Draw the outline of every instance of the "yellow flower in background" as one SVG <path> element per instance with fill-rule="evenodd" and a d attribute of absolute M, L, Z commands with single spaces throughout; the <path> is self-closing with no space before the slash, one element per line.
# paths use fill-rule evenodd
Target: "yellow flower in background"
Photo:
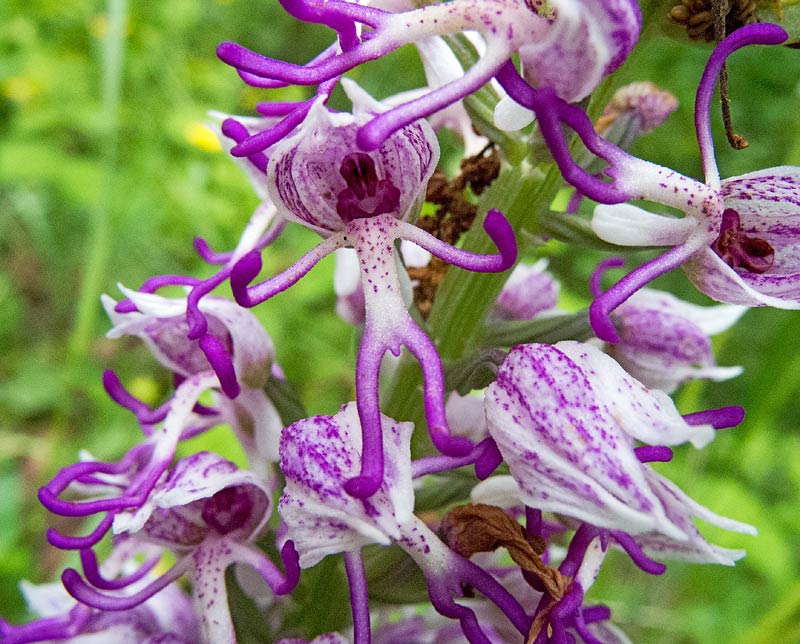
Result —
<path fill-rule="evenodd" d="M 219 152 L 222 148 L 218 138 L 214 132 L 205 124 L 198 121 L 189 124 L 184 130 L 184 138 L 191 146 L 206 152 Z"/>

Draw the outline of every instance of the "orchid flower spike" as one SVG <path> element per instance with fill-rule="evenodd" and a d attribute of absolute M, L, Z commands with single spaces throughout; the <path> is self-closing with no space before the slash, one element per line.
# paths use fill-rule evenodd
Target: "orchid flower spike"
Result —
<path fill-rule="evenodd" d="M 177 462 L 173 469 L 159 483 L 140 507 L 118 513 L 113 523 L 115 533 L 130 535 L 138 540 L 163 546 L 175 554 L 177 561 L 167 572 L 135 592 L 126 592 L 124 583 L 109 584 L 97 574 L 97 562 L 92 551 L 82 551 L 83 576 L 76 570 L 68 567 L 61 576 L 66 590 L 80 602 L 98 610 L 109 611 L 128 610 L 153 597 L 185 574 L 191 578 L 195 604 L 201 619 L 202 641 L 228 643 L 236 641 L 228 606 L 224 571 L 233 563 L 242 563 L 254 568 L 277 595 L 291 592 L 298 580 L 297 554 L 289 540 L 280 552 L 285 574 L 253 543 L 270 517 L 272 510 L 272 491 L 260 478 L 211 453 L 201 452 Z"/>
<path fill-rule="evenodd" d="M 632 271 L 591 305 L 591 320 L 597 336 L 610 342 L 619 341 L 608 314 L 648 282 L 682 264 L 688 277 L 699 290 L 718 301 L 749 306 L 767 305 L 783 308 L 800 308 L 800 268 L 797 236 L 792 233 L 799 216 L 800 170 L 793 167 L 771 168 L 720 181 L 714 158 L 709 119 L 709 105 L 719 71 L 729 55 L 744 46 L 754 44 L 779 44 L 788 37 L 778 25 L 754 24 L 740 28 L 719 44 L 710 58 L 698 88 L 695 110 L 695 120 L 706 179 L 705 184 L 630 155 L 598 135 L 584 113 L 575 106 L 567 106 L 550 92 L 533 90 L 517 76 L 513 66 L 507 66 L 497 78 L 512 97 L 536 112 L 542 132 L 565 178 L 584 194 L 604 204 L 596 208 L 592 226 L 600 238 L 621 245 L 674 246 L 666 253 Z M 589 150 L 610 164 L 605 173 L 612 179 L 611 183 L 590 174 L 574 164 L 561 128 L 563 122 L 575 130 Z M 656 215 L 621 202 L 641 198 L 684 211 L 683 219 Z"/>
<path fill-rule="evenodd" d="M 407 312 L 396 265 L 394 242 L 398 239 L 407 239 L 447 262 L 472 271 L 497 272 L 508 269 L 516 259 L 516 242 L 510 225 L 498 211 L 489 211 L 483 226 L 501 252 L 496 255 L 478 255 L 450 246 L 406 221 L 419 207 L 440 152 L 435 136 L 425 121 L 418 121 L 396 132 L 372 153 L 358 152 L 354 143 L 359 127 L 384 108 L 351 82 L 343 83 L 354 103 L 354 114 L 330 113 L 321 102 L 316 103 L 296 135 L 281 142 L 271 153 L 268 175 L 270 194 L 281 216 L 307 226 L 326 238 L 282 274 L 252 286 L 247 286 L 262 268 L 258 252 L 247 254 L 234 269 L 230 280 L 235 298 L 246 307 L 263 302 L 293 285 L 326 255 L 341 247 L 354 247 L 358 257 L 365 308 L 365 324 L 357 362 L 356 395 L 364 438 L 361 473 L 346 485 L 349 494 L 367 498 L 379 488 L 383 473 L 383 456 L 379 418 L 379 374 L 382 358 L 387 351 L 397 356 L 404 345 L 416 356 L 422 368 L 425 394 L 425 412 L 434 445 L 445 454 L 462 457 L 473 448 L 469 440 L 450 436 L 444 409 L 444 381 L 441 361 L 435 346 Z"/>
<path fill-rule="evenodd" d="M 736 305 L 700 306 L 686 302 L 669 293 L 643 287 L 611 313 L 611 319 L 620 338 L 620 342 L 605 345 L 605 350 L 629 373 L 649 388 L 671 393 L 680 385 L 692 379 L 704 378 L 716 381 L 726 380 L 740 375 L 742 367 L 720 367 L 716 365 L 711 344 L 711 336 L 727 330 L 747 311 L 746 307 Z M 610 258 L 599 265 L 592 277 L 592 293 L 595 298 L 601 297 L 600 278 L 607 268 L 623 265 L 619 258 Z"/>
<path fill-rule="evenodd" d="M 754 528 L 716 515 L 692 501 L 641 461 L 659 450 L 651 447 L 634 448 L 634 439 L 656 446 L 673 445 L 689 441 L 700 448 L 713 438 L 713 428 L 728 424 L 728 409 L 700 418 L 712 424 L 694 425 L 695 418 L 682 419 L 666 393 L 645 388 L 596 347 L 575 342 L 561 342 L 555 345 L 533 344 L 514 347 L 499 370 L 497 381 L 487 388 L 485 403 L 488 428 L 510 470 L 510 476 L 495 476 L 479 484 L 472 493 L 475 501 L 507 506 L 522 503 L 537 510 L 553 512 L 609 531 L 616 539 L 618 534 L 653 536 L 661 546 L 663 552 L 678 553 L 682 548 L 697 558 L 728 563 L 741 556 L 738 552 L 719 551 L 708 545 L 692 525 L 692 515 L 733 531 L 753 533 Z"/>
<path fill-rule="evenodd" d="M 515 53 L 519 54 L 527 80 L 537 86 L 553 86 L 558 95 L 569 101 L 576 101 L 588 95 L 603 77 L 618 67 L 631 50 L 638 37 L 641 19 L 637 3 L 625 0 L 611 2 L 564 0 L 544 4 L 522 0 L 456 0 L 393 13 L 354 2 L 342 0 L 282 0 L 283 7 L 300 19 L 327 25 L 342 34 L 346 25 L 350 34 L 355 25 L 366 29 L 359 41 L 342 43 L 342 52 L 321 57 L 304 66 L 267 58 L 231 42 L 223 42 L 216 51 L 222 60 L 237 69 L 244 80 L 258 86 L 270 86 L 276 82 L 309 85 L 324 83 L 365 62 L 379 58 L 408 43 L 415 43 L 433 36 L 448 36 L 470 31 L 478 32 L 486 42 L 485 51 L 476 64 L 458 77 L 382 114 L 375 114 L 358 129 L 357 144 L 363 150 L 375 150 L 393 133 L 458 101 L 487 83 Z"/>
<path fill-rule="evenodd" d="M 425 575 L 433 607 L 443 615 L 458 620 L 470 644 L 490 644 L 472 610 L 454 601 L 452 597 L 461 595 L 464 584 L 480 592 L 501 609 L 520 634 L 526 634 L 531 622 L 514 598 L 489 574 L 448 548 L 425 523 L 413 514 L 414 499 L 410 442 L 413 425 L 396 421 L 381 414 L 379 418 L 385 437 L 382 446 L 385 462 L 379 487 L 369 498 L 354 498 L 345 491 L 346 482 L 357 474 L 363 448 L 361 423 L 355 403 L 348 403 L 335 416 L 317 416 L 298 421 L 285 429 L 281 437 L 281 468 L 287 480 L 278 510 L 286 525 L 289 538 L 295 543 L 301 568 L 311 567 L 327 555 L 343 552 L 351 590 L 356 644 L 368 643 L 370 631 L 366 581 L 359 554 L 360 547 L 372 543 L 387 545 L 395 543 L 408 553 Z"/>

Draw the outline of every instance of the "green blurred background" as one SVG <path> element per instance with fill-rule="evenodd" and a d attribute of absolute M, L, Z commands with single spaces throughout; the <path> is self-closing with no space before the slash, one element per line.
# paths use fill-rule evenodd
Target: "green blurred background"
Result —
<path fill-rule="evenodd" d="M 140 437 L 132 417 L 106 399 L 99 380 L 103 369 L 112 368 L 137 395 L 156 403 L 170 391 L 170 380 L 138 342 L 105 340 L 108 325 L 97 298 L 102 291 L 117 297 L 116 282 L 135 288 L 147 277 L 159 273 L 210 274 L 191 248 L 192 236 L 203 235 L 215 249 L 231 249 L 258 200 L 243 175 L 218 148 L 203 123 L 208 109 L 249 114 L 257 101 L 303 97 L 301 90 L 263 91 L 248 88 L 213 53 L 219 40 L 234 40 L 267 54 L 301 63 L 329 43 L 328 31 L 287 20 L 275 0 L 172 0 L 161 2 L 65 0 L 5 1 L 0 4 L 0 520 L 0 609 L 12 622 L 23 619 L 26 611 L 16 586 L 20 577 L 39 582 L 53 578 L 68 561 L 43 540 L 44 527 L 76 528 L 48 516 L 35 499 L 35 490 L 85 448 L 99 458 L 117 458 Z M 800 313 L 755 309 L 732 331 L 717 340 L 720 365 L 744 364 L 746 374 L 730 383 L 685 386 L 676 397 L 683 411 L 730 404 L 744 404 L 748 415 L 740 429 L 724 431 L 706 451 L 678 448 L 675 462 L 660 468 L 695 498 L 720 513 L 757 525 L 758 539 L 703 530 L 720 545 L 748 548 L 748 556 L 734 568 L 671 564 L 665 576 L 655 579 L 633 569 L 624 557 L 612 555 L 591 596 L 612 606 L 616 621 L 635 642 L 673 644 L 800 642 L 800 332 Z M 326 259 L 301 285 L 257 310 L 276 343 L 278 359 L 312 413 L 331 413 L 352 397 L 353 330 L 333 315 L 332 262 Z M 750 149 L 733 153 L 719 140 L 718 160 L 723 177 L 785 163 L 800 165 L 800 51 L 781 48 L 740 51 L 730 64 L 734 125 L 752 141 Z M 691 175 L 701 176 L 692 121 L 693 91 L 709 49 L 647 36 L 620 73 L 625 80 L 652 80 L 679 97 L 680 108 L 661 129 L 641 140 L 636 153 Z M 410 49 L 353 74 L 378 97 L 415 86 L 421 72 Z M 585 282 L 599 255 L 579 255 L 556 246 L 548 251 L 571 302 L 586 302 Z M 265 256 L 267 272 L 284 268 L 317 240 L 311 233 L 292 226 Z M 186 449 L 210 448 L 236 459 L 242 458 L 224 428 L 192 442 Z M 702 303 L 680 274 L 663 279 L 660 285 Z"/>

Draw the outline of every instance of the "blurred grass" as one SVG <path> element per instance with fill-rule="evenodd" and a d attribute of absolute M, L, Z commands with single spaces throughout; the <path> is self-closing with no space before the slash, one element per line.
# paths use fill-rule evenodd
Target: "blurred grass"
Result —
<path fill-rule="evenodd" d="M 131 416 L 108 401 L 99 383 L 102 369 L 115 368 L 123 381 L 157 401 L 169 393 L 170 381 L 137 342 L 104 340 L 107 323 L 97 300 L 101 291 L 116 295 L 116 281 L 134 288 L 150 275 L 161 273 L 209 274 L 192 250 L 191 237 L 202 234 L 216 249 L 232 248 L 257 201 L 235 164 L 203 143 L 201 124 L 208 109 L 248 114 L 257 101 L 287 96 L 248 88 L 213 53 L 218 40 L 233 39 L 264 53 L 301 63 L 328 43 L 326 29 L 303 27 L 286 18 L 275 1 L 172 0 L 168 3 L 8 0 L 0 5 L 0 486 L 0 606 L 8 619 L 21 619 L 25 611 L 15 583 L 23 576 L 39 582 L 53 577 L 64 562 L 42 539 L 49 518 L 35 500 L 35 489 L 85 448 L 102 458 L 116 458 L 139 437 Z M 664 471 L 695 498 L 716 511 L 758 525 L 759 539 L 707 532 L 722 545 L 748 548 L 749 556 L 733 569 L 675 564 L 658 580 L 633 570 L 623 557 L 612 557 L 593 592 L 595 600 L 609 599 L 619 622 L 635 642 L 673 644 L 800 642 L 800 495 L 800 396 L 800 338 L 797 313 L 754 309 L 719 342 L 719 364 L 744 364 L 745 375 L 729 383 L 687 386 L 677 397 L 684 410 L 742 403 L 749 413 L 741 428 L 725 431 L 702 453 L 683 447 Z M 288 294 L 279 296 L 256 311 L 275 340 L 279 361 L 312 413 L 330 413 L 352 397 L 353 332 L 333 315 L 332 264 L 328 259 Z M 734 154 L 719 135 L 719 114 L 714 114 L 720 171 L 724 177 L 785 162 L 800 163 L 800 124 L 797 120 L 799 52 L 782 48 L 758 48 L 739 52 L 730 63 L 734 126 L 751 140 L 751 148 Z M 709 49 L 662 40 L 645 42 L 621 71 L 622 80 L 652 80 L 678 95 L 681 106 L 662 128 L 642 140 L 637 153 L 696 177 L 701 172 L 692 122 L 693 92 Z M 380 97 L 413 86 L 419 74 L 412 51 L 402 51 L 353 74 Z M 585 297 L 584 283 L 599 255 L 556 252 L 550 261 L 575 298 Z M 281 270 L 315 242 L 315 235 L 293 227 L 265 254 L 266 272 Z M 224 429 L 202 440 L 202 446 L 238 457 Z M 703 303 L 678 273 L 662 279 L 659 285 Z"/>

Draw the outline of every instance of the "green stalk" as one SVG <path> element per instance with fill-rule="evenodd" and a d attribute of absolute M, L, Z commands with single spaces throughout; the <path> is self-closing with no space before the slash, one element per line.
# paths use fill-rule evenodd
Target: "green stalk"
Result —
<path fill-rule="evenodd" d="M 438 290 L 435 302 L 428 320 L 428 331 L 436 343 L 443 359 L 458 359 L 479 347 L 484 331 L 485 318 L 508 276 L 508 272 L 497 274 L 477 273 L 451 268 Z M 499 209 L 506 217 L 520 240 L 519 234 L 527 220 L 537 212 L 548 209 L 562 183 L 561 176 L 553 163 L 539 168 L 524 162 L 517 166 L 504 166 L 497 180 L 482 194 L 478 204 L 479 215 L 464 239 L 463 248 L 476 253 L 493 253 L 497 251 L 482 227 L 482 221 L 490 206 Z M 421 373 L 415 360 L 407 355 L 401 362 L 385 398 L 384 412 L 391 417 L 414 422 L 417 426 L 424 425 Z M 414 455 L 429 452 L 425 431 L 416 431 L 412 444 Z"/>
<path fill-rule="evenodd" d="M 104 130 L 101 152 L 101 161 L 103 169 L 100 195 L 91 213 L 91 234 L 88 246 L 87 260 L 82 278 L 74 324 L 67 346 L 67 359 L 71 375 L 75 376 L 92 340 L 97 313 L 98 301 L 107 273 L 110 257 L 110 249 L 112 237 L 110 221 L 110 206 L 114 195 L 119 143 L 119 112 L 124 51 L 124 35 L 127 13 L 127 0 L 108 0 L 108 31 L 103 42 L 102 55 L 102 108 L 101 119 Z"/>

